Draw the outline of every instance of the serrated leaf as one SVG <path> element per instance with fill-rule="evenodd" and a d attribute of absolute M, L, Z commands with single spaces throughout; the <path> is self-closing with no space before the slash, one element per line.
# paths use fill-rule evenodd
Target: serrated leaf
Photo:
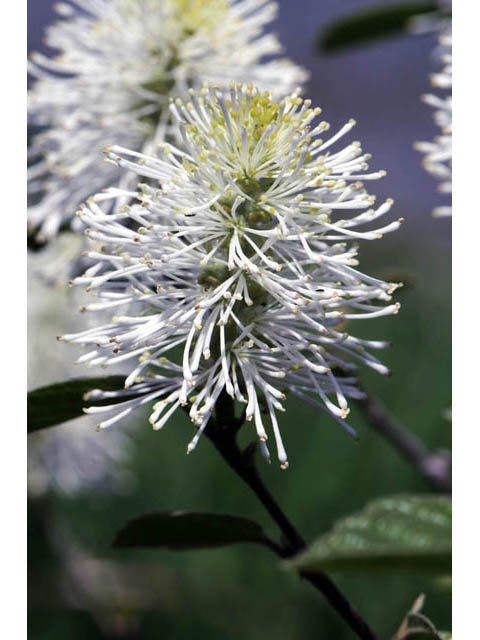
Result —
<path fill-rule="evenodd" d="M 405 495 L 385 498 L 374 501 L 362 511 L 337 523 L 332 531 L 320 537 L 304 552 L 292 560 L 288 564 L 300 570 L 311 571 L 320 570 L 335 571 L 402 572 L 448 574 L 451 570 L 451 499 L 446 496 L 420 495 Z"/>
<path fill-rule="evenodd" d="M 374 7 L 369 9 L 349 16 L 334 23 L 325 31 L 320 34 L 318 41 L 319 50 L 331 51 L 348 46 L 355 45 L 398 33 L 404 32 L 409 20 L 416 15 L 437 11 L 438 7 L 436 2 L 412 2 L 395 5 Z"/>
<path fill-rule="evenodd" d="M 243 517 L 221 514 L 174 511 L 146 514 L 130 521 L 117 533 L 113 546 L 117 548 L 151 547 L 166 548 L 176 551 L 220 547 L 232 544 L 246 542 L 262 544 L 270 546 L 271 542 L 257 523 Z"/>
<path fill-rule="evenodd" d="M 97 389 L 108 391 L 123 389 L 125 377 L 121 376 L 73 379 L 61 383 L 57 383 L 34 390 L 27 394 L 27 431 L 30 433 L 45 428 L 57 425 L 61 423 L 84 415 L 83 410 L 84 406 L 102 406 L 115 403 L 116 399 L 100 400 L 91 400 L 85 401 L 84 396 L 87 392 Z"/>

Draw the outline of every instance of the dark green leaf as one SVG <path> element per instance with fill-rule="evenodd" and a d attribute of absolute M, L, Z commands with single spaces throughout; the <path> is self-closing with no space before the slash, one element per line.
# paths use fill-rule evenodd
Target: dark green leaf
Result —
<path fill-rule="evenodd" d="M 121 376 L 111 376 L 107 377 L 74 379 L 40 388 L 27 393 L 27 429 L 29 433 L 48 427 L 54 426 L 64 422 L 84 415 L 83 410 L 84 406 L 102 406 L 115 403 L 115 399 L 101 400 L 91 400 L 85 401 L 84 397 L 87 392 L 96 389 L 100 389 L 108 391 L 123 389 L 125 377 Z"/>
<path fill-rule="evenodd" d="M 334 23 L 325 31 L 321 33 L 318 42 L 319 50 L 330 51 L 391 35 L 404 31 L 409 20 L 416 15 L 437 11 L 438 7 L 437 2 L 415 2 L 396 5 L 374 7 L 364 11 L 349 16 Z"/>
<path fill-rule="evenodd" d="M 162 512 L 143 515 L 127 523 L 124 528 L 119 531 L 112 545 L 117 548 L 146 547 L 168 548 L 174 550 L 183 550 L 220 547 L 234 543 L 249 542 L 270 545 L 270 541 L 256 522 L 242 517 L 219 514 L 174 511 L 176 512 Z"/>
<path fill-rule="evenodd" d="M 361 512 L 337 523 L 332 531 L 320 537 L 304 552 L 288 563 L 299 570 L 358 571 L 375 571 L 448 574 L 451 570 L 451 499 L 446 496 L 420 495 L 405 496 L 399 495 L 374 501 Z"/>

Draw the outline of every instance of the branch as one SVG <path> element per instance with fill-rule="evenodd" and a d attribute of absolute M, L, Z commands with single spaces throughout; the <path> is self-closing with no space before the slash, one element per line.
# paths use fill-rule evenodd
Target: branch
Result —
<path fill-rule="evenodd" d="M 373 397 L 365 392 L 365 397 L 355 402 L 370 424 L 390 442 L 409 461 L 415 466 L 438 492 L 450 494 L 452 489 L 451 480 L 451 460 L 449 454 L 437 453 L 430 452 L 416 437 L 401 426 L 390 416 L 385 408 Z"/>
<path fill-rule="evenodd" d="M 254 459 L 256 444 L 249 445 L 245 450 L 241 451 L 236 441 L 236 437 L 238 430 L 243 423 L 243 418 L 235 419 L 233 411 L 233 401 L 224 394 L 216 408 L 216 419 L 211 419 L 204 432 L 227 463 L 232 469 L 252 490 L 281 530 L 284 538 L 284 546 L 278 548 L 277 553 L 282 557 L 290 557 L 306 548 L 305 542 L 278 504 L 263 482 L 255 465 Z M 378 638 L 330 578 L 324 572 L 300 572 L 300 576 L 308 581 L 320 591 L 345 622 L 361 640 L 379 640 Z"/>

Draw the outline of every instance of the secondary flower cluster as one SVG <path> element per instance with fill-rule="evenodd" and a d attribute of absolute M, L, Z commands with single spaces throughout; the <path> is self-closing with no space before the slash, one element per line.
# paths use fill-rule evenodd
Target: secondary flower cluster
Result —
<path fill-rule="evenodd" d="M 433 116 L 436 124 L 441 130 L 441 134 L 434 138 L 432 142 L 417 142 L 415 148 L 424 154 L 424 168 L 440 181 L 439 190 L 444 193 L 452 193 L 452 47 L 451 22 L 447 27 L 442 23 L 442 32 L 439 38 L 439 50 L 443 64 L 443 68 L 440 72 L 431 74 L 431 85 L 443 91 L 443 95 L 428 94 L 423 96 L 423 100 L 435 109 Z M 453 213 L 451 206 L 440 206 L 433 210 L 433 216 L 449 216 Z"/>
<path fill-rule="evenodd" d="M 261 89 L 270 89 L 281 97 L 306 80 L 307 74 L 287 59 L 278 57 L 281 48 L 277 39 L 264 31 L 276 14 L 277 4 L 269 0 L 76 0 L 72 3 L 61 2 L 55 6 L 61 18 L 47 30 L 46 44 L 61 53 L 53 59 L 35 53 L 28 68 L 35 82 L 29 94 L 30 123 L 44 129 L 35 136 L 30 151 L 29 187 L 32 204 L 29 211 L 29 228 L 42 241 L 53 238 L 62 226 L 69 224 L 75 209 L 92 193 L 103 188 L 116 185 L 121 175 L 114 165 L 98 165 L 104 147 L 113 141 L 133 149 L 147 151 L 172 131 L 168 103 L 171 96 L 185 95 L 188 87 L 199 86 L 205 80 L 227 88 L 230 81 L 254 81 Z M 123 175 L 123 187 L 128 187 L 128 177 Z"/>
<path fill-rule="evenodd" d="M 182 149 L 162 143 L 155 157 L 117 146 L 107 149 L 107 159 L 116 166 L 143 176 L 145 182 L 129 193 L 114 188 L 91 198 L 77 213 L 87 226 L 86 235 L 101 248 L 87 254 L 96 264 L 73 283 L 85 285 L 98 299 L 84 309 L 116 313 L 109 323 L 60 339 L 92 347 L 78 362 L 105 367 L 129 360 L 132 364 L 123 392 L 94 391 L 92 397 L 123 399 L 122 403 L 86 410 L 91 413 L 114 413 L 98 425 L 107 428 L 141 405 L 155 401 L 149 422 L 159 430 L 180 405 L 189 407 L 189 416 L 198 429 L 187 450 L 194 449 L 223 390 L 246 407 L 246 419 L 254 421 L 264 455 L 268 457 L 265 415 L 271 423 L 281 466 L 288 464 L 276 417 L 288 392 L 326 411 L 354 435 L 345 421 L 348 411 L 347 398 L 361 396 L 354 383 L 355 360 L 387 375 L 388 370 L 368 350 L 386 347 L 386 342 L 363 340 L 347 333 L 346 322 L 396 313 L 400 305 L 391 302 L 391 294 L 398 285 L 377 280 L 355 269 L 357 249 L 349 240 L 374 240 L 399 227 L 401 220 L 372 229 L 372 224 L 391 209 L 391 199 L 376 207 L 362 181 L 380 178 L 385 172 L 368 172 L 368 158 L 357 141 L 333 151 L 333 145 L 355 125 L 353 119 L 331 137 L 321 138 L 329 129 L 328 123 L 316 120 L 320 112 L 296 92 L 279 101 L 249 85 L 232 84 L 228 98 L 211 85 L 190 93 L 189 101 L 175 100 L 171 105 L 183 143 Z M 137 200 L 110 213 L 112 201 Z"/>

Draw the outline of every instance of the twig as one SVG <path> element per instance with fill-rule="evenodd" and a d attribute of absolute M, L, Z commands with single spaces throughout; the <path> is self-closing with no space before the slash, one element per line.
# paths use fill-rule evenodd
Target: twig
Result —
<path fill-rule="evenodd" d="M 285 544 L 277 550 L 281 557 L 290 557 L 306 548 L 305 542 L 278 504 L 263 482 L 255 465 L 254 458 L 256 445 L 250 445 L 242 452 L 236 441 L 237 432 L 244 420 L 235 418 L 233 412 L 233 402 L 224 396 L 216 406 L 216 419 L 211 419 L 204 432 L 230 467 L 252 490 L 281 530 Z M 324 572 L 308 572 L 304 571 L 299 574 L 321 592 L 330 604 L 361 640 L 379 640 L 375 634 L 329 577 Z"/>
<path fill-rule="evenodd" d="M 452 491 L 451 478 L 451 460 L 448 454 L 430 452 L 416 437 L 401 426 L 391 417 L 383 406 L 374 398 L 366 393 L 364 398 L 356 401 L 357 405 L 372 426 L 380 433 L 409 461 L 414 464 L 423 475 L 437 491 L 448 494 Z"/>

